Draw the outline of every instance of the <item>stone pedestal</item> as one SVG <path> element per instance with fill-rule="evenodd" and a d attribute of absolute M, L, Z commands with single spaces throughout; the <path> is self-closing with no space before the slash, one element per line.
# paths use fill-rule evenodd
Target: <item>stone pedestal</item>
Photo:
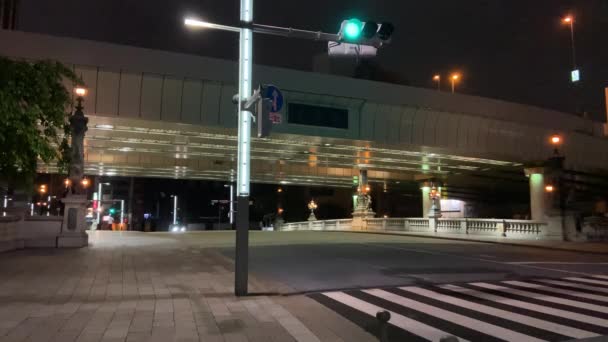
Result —
<path fill-rule="evenodd" d="M 84 247 L 88 246 L 88 236 L 86 233 L 86 214 L 87 200 L 85 195 L 69 195 L 61 201 L 65 204 L 63 221 L 60 234 L 57 238 L 57 248 L 76 247 Z"/>
<path fill-rule="evenodd" d="M 371 198 L 367 195 L 363 194 L 359 194 L 357 197 L 356 205 L 352 215 L 353 215 L 352 228 L 355 230 L 361 230 L 365 228 L 365 219 L 370 218 L 374 218 L 375 214 L 371 208 Z"/>
<path fill-rule="evenodd" d="M 311 210 L 311 212 L 307 220 L 310 221 L 316 221 L 317 219 L 314 213 L 315 212 Z"/>

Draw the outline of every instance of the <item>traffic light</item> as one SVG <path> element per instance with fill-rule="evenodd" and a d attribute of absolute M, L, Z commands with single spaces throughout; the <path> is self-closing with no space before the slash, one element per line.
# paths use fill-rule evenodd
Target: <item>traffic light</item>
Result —
<path fill-rule="evenodd" d="M 114 215 L 116 213 L 116 209 L 114 208 L 110 208 L 109 210 L 109 214 L 112 215 Z"/>
<path fill-rule="evenodd" d="M 378 48 L 390 42 L 395 27 L 390 23 L 386 22 L 378 23 L 371 21 L 362 22 L 361 20 L 354 18 L 343 21 L 340 29 L 339 36 L 340 42 L 362 45 L 374 46 L 374 47 Z"/>

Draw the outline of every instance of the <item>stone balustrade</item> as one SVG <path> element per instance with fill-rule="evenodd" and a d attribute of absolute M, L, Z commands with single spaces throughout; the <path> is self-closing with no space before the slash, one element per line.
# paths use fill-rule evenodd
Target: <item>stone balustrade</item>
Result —
<path fill-rule="evenodd" d="M 282 231 L 300 231 L 304 230 L 325 231 L 369 231 L 434 233 L 448 235 L 497 237 L 517 239 L 560 239 L 561 235 L 553 233 L 545 222 L 522 220 L 455 218 L 436 219 L 418 218 L 367 218 L 362 220 L 360 226 L 355 226 L 355 221 L 351 219 L 307 221 L 303 222 L 285 223 L 278 229 Z"/>
<path fill-rule="evenodd" d="M 61 232 L 63 216 L 33 216 L 8 214 L 5 216 L 0 216 L 0 252 L 31 247 L 57 247 L 57 238 Z"/>

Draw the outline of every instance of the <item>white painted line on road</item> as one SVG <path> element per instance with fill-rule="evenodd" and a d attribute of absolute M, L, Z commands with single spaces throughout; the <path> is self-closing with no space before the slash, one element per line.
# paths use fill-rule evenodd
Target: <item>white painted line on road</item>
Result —
<path fill-rule="evenodd" d="M 478 255 L 481 257 L 488 258 L 497 258 L 497 256 L 482 254 Z"/>
<path fill-rule="evenodd" d="M 604 313 L 608 313 L 608 307 L 582 302 L 551 296 L 541 294 L 517 289 L 500 286 L 487 283 L 479 282 L 474 283 L 468 283 L 471 285 L 507 293 L 531 298 L 548 302 L 570 306 L 593 311 Z"/>
<path fill-rule="evenodd" d="M 608 276 L 604 275 L 593 275 L 593 277 L 598 278 L 604 279 L 608 279 Z"/>
<path fill-rule="evenodd" d="M 518 281 L 503 281 L 503 283 L 513 285 L 550 292 L 588 299 L 605 302 L 608 302 L 608 297 L 604 296 L 591 294 L 575 291 L 563 289 L 556 288 L 548 286 Z"/>
<path fill-rule="evenodd" d="M 570 280 L 589 283 L 602 285 L 607 286 L 608 286 L 608 281 L 602 281 L 598 280 L 590 279 L 575 277 L 564 278 Z"/>
<path fill-rule="evenodd" d="M 572 287 L 579 289 L 588 290 L 592 291 L 608 293 L 608 289 L 606 288 L 599 287 L 570 282 L 554 280 L 544 279 L 538 279 L 537 281 L 550 284 L 557 285 Z"/>
<path fill-rule="evenodd" d="M 546 261 L 525 261 L 521 262 L 506 262 L 507 264 L 520 265 L 546 264 L 547 265 L 608 265 L 608 262 L 566 262 Z"/>
<path fill-rule="evenodd" d="M 430 298 L 468 309 L 526 325 L 553 332 L 566 336 L 579 339 L 599 336 L 598 334 L 575 328 L 547 321 L 524 315 L 503 310 L 450 296 L 433 291 L 416 287 L 400 287 L 400 289 Z"/>
<path fill-rule="evenodd" d="M 534 341 L 538 342 L 543 340 L 527 335 L 523 334 L 488 323 L 439 308 L 413 300 L 379 289 L 372 290 L 362 290 L 364 292 L 405 307 L 413 309 L 439 318 L 491 336 L 494 336 L 507 341 Z"/>
<path fill-rule="evenodd" d="M 444 285 L 438 287 L 456 292 L 507 305 L 517 307 L 550 315 L 569 319 L 584 323 L 596 325 L 602 327 L 608 326 L 608 320 L 598 318 L 591 316 L 553 308 L 508 298 L 487 293 L 471 289 L 453 285 Z"/>
<path fill-rule="evenodd" d="M 394 312 L 388 310 L 392 316 L 389 323 L 402 329 L 431 341 L 438 341 L 442 338 L 450 334 L 420 322 L 416 321 Z M 341 303 L 374 317 L 378 311 L 385 310 L 385 309 L 369 303 L 349 295 L 342 292 L 328 292 L 322 294 Z M 459 340 L 466 341 L 466 340 L 459 338 Z"/>

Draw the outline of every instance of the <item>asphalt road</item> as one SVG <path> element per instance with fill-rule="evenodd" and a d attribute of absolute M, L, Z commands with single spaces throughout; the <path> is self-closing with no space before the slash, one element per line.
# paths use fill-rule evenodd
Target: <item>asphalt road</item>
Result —
<path fill-rule="evenodd" d="M 250 272 L 287 284 L 296 292 L 306 293 L 333 290 L 453 283 L 462 283 L 478 281 L 496 281 L 535 278 L 561 278 L 603 274 L 608 276 L 608 255 L 603 255 L 494 244 L 412 237 L 368 234 L 320 232 L 253 232 L 250 238 Z M 217 246 L 227 257 L 234 258 L 233 235 L 227 232 L 205 242 Z"/>

